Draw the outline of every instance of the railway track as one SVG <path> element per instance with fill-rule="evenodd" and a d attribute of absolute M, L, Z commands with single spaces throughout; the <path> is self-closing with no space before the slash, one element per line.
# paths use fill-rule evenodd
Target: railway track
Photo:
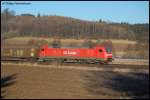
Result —
<path fill-rule="evenodd" d="M 15 61 L 17 62 L 11 61 L 4 61 L 6 62 L 1 62 L 2 65 L 11 65 L 20 66 L 35 67 L 51 68 L 57 68 L 62 69 L 60 68 L 67 69 L 83 70 L 90 71 L 104 71 L 119 72 L 125 72 L 140 73 L 149 73 L 149 66 L 147 65 L 130 65 L 114 64 L 109 64 L 105 65 L 99 64 L 91 64 L 75 63 L 70 63 L 72 62 L 68 63 L 69 62 L 61 63 L 54 62 L 52 63 L 42 63 L 40 64 L 36 62 L 32 63 L 34 62 L 19 62 Z"/>
<path fill-rule="evenodd" d="M 50 62 L 40 62 L 40 63 L 36 61 L 25 61 L 11 60 L 3 60 L 5 61 L 1 61 L 1 63 L 5 63 L 20 64 L 24 64 L 39 65 L 49 65 L 64 66 L 74 66 L 79 67 L 77 66 L 90 67 L 105 68 L 127 68 L 142 69 L 140 68 L 145 69 L 149 68 L 149 65 L 140 65 L 136 64 L 138 65 L 132 64 L 134 65 L 130 64 L 116 64 L 112 63 L 108 64 L 92 63 L 86 63 L 72 62 L 56 62 L 58 61 Z"/>
<path fill-rule="evenodd" d="M 25 61 L 19 60 L 21 61 L 15 60 L 4 60 L 0 62 L 5 63 L 11 63 L 18 64 L 22 63 L 27 64 L 32 64 L 47 65 L 59 65 L 72 66 L 72 65 L 76 66 L 80 66 L 95 67 L 114 67 L 114 66 L 122 68 L 120 67 L 129 67 L 130 69 L 130 66 L 129 65 L 132 65 L 133 67 L 136 68 L 141 68 L 141 65 L 136 64 L 138 65 L 134 64 L 133 65 L 131 64 L 122 64 L 117 63 L 119 64 L 113 63 L 106 64 L 94 63 L 86 63 L 82 62 L 84 63 L 74 62 L 59 62 L 55 61 L 51 62 L 44 62 L 30 61 Z M 148 67 L 147 65 L 146 67 Z"/>

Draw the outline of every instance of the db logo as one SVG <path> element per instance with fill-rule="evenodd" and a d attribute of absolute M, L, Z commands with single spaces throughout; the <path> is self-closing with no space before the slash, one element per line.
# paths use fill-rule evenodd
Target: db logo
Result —
<path fill-rule="evenodd" d="M 76 53 L 78 52 L 70 51 L 64 51 L 63 54 L 74 55 L 78 54 Z"/>

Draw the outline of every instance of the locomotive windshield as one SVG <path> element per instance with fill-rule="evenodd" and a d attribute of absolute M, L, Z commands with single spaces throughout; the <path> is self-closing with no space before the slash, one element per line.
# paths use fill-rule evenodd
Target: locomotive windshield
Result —
<path fill-rule="evenodd" d="M 112 50 L 110 50 L 112 49 L 107 47 L 106 50 L 107 53 L 111 53 Z"/>

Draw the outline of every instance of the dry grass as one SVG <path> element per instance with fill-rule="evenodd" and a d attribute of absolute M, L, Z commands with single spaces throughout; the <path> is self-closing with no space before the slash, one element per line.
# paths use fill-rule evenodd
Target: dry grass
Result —
<path fill-rule="evenodd" d="M 3 83 L 2 87 L 1 88 L 1 93 L 2 99 L 120 99 L 120 98 L 124 99 L 128 98 L 130 99 L 139 98 L 142 96 L 148 95 L 147 99 L 148 97 L 149 99 L 149 74 L 139 73 L 131 73 L 107 72 L 91 71 L 67 69 L 61 69 L 54 65 L 55 68 L 37 67 L 28 67 L 25 65 L 17 65 L 19 66 L 13 65 L 2 65 L 1 70 L 1 83 Z"/>
<path fill-rule="evenodd" d="M 49 42 L 51 42 L 55 39 L 51 38 L 43 38 L 29 37 L 16 37 L 14 38 L 8 39 L 5 41 L 14 42 L 27 42 L 32 39 L 39 40 L 43 40 L 43 39 Z M 117 40 L 111 39 L 112 43 L 117 44 L 135 44 L 136 42 L 135 41 L 123 40 Z M 78 40 L 72 39 L 59 39 L 63 42 L 61 43 L 73 43 L 71 42 L 76 43 L 81 43 L 85 40 L 83 39 Z M 96 42 L 98 40 L 92 40 L 92 42 Z M 102 39 L 101 39 L 102 41 L 104 40 Z"/>

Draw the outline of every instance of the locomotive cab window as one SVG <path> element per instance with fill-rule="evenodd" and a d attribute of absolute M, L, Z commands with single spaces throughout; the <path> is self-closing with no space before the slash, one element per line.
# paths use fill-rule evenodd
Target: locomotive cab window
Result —
<path fill-rule="evenodd" d="M 111 51 L 111 48 L 106 48 L 107 53 L 111 53 L 112 49 Z"/>
<path fill-rule="evenodd" d="M 101 49 L 99 49 L 99 52 L 103 52 L 103 50 Z"/>

